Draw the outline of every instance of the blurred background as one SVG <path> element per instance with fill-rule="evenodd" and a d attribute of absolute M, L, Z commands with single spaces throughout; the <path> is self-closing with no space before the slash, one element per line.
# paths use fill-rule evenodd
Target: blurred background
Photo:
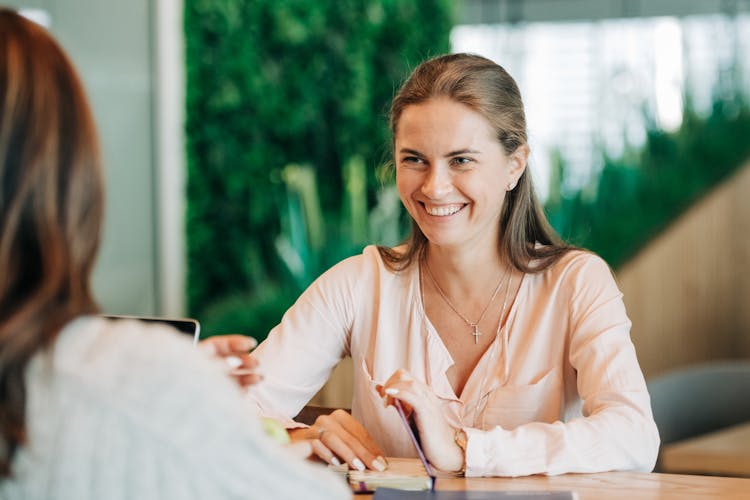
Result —
<path fill-rule="evenodd" d="M 564 238 L 601 254 L 614 269 L 633 323 L 632 337 L 650 386 L 662 436 L 670 436 L 661 414 L 679 408 L 675 421 L 700 413 L 695 407 L 711 408 L 712 419 L 731 406 L 730 419 L 675 434 L 682 438 L 740 420 L 737 401 L 750 401 L 750 154 L 750 0 L 76 0 L 15 0 L 11 4 L 50 29 L 69 53 L 83 77 L 100 130 L 107 177 L 107 209 L 103 245 L 95 273 L 95 291 L 105 313 L 196 317 L 207 334 L 240 332 L 262 340 L 303 289 L 328 267 L 371 243 L 396 244 L 408 227 L 389 173 L 388 105 L 396 87 L 421 60 L 440 53 L 466 51 L 485 55 L 505 67 L 518 81 L 526 105 L 531 149 L 531 171 L 550 220 Z M 663 388 L 659 383 L 677 371 L 728 363 L 745 371 L 743 383 L 722 375 L 712 387 L 706 375 Z M 345 407 L 352 392 L 345 363 L 315 401 Z M 694 406 L 680 406 L 673 397 L 681 391 Z M 719 394 L 726 396 L 723 403 L 708 401 Z"/>
<path fill-rule="evenodd" d="M 205 334 L 244 333 L 262 340 L 304 288 L 331 265 L 373 243 L 392 245 L 402 240 L 408 225 L 390 176 L 387 111 L 395 89 L 422 59 L 451 51 L 480 53 L 505 67 L 518 81 L 526 105 L 531 150 L 531 172 L 551 223 L 564 238 L 604 256 L 617 277 L 632 324 L 631 334 L 646 378 L 662 440 L 658 471 L 750 476 L 750 144 L 750 0 L 128 0 L 11 0 L 12 5 L 48 28 L 68 51 L 83 77 L 99 128 L 106 170 L 107 204 L 103 244 L 94 277 L 95 293 L 106 314 L 197 317 Z M 351 360 L 344 360 L 312 403 L 347 408 L 351 402 Z"/>
<path fill-rule="evenodd" d="M 646 376 L 707 360 L 750 357 L 750 7 L 748 0 L 175 0 L 17 0 L 11 3 L 53 31 L 79 68 L 92 101 L 103 144 L 108 199 L 104 241 L 95 276 L 95 292 L 106 313 L 194 317 L 208 334 L 242 332 L 262 339 L 296 297 L 320 272 L 369 243 L 396 244 L 408 227 L 389 173 L 388 104 L 398 85 L 423 58 L 454 50 L 483 54 L 504 66 L 518 81 L 526 104 L 532 153 L 531 170 L 550 219 L 562 236 L 602 255 L 615 270 L 633 323 L 632 335 Z"/>

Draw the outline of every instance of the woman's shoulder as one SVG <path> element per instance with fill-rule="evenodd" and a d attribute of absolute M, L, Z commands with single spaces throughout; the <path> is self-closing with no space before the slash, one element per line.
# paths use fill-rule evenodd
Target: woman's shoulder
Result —
<path fill-rule="evenodd" d="M 368 245 L 363 249 L 361 253 L 351 256 L 340 261 L 325 272 L 322 276 L 329 278 L 347 279 L 357 281 L 373 277 L 379 274 L 389 274 L 396 275 L 400 273 L 389 268 L 385 261 L 380 247 L 373 245 Z M 397 255 L 405 251 L 405 246 L 387 248 L 387 250 Z"/>
<path fill-rule="evenodd" d="M 213 394 L 217 399 L 237 391 L 226 373 L 226 367 L 217 359 L 210 357 L 194 346 L 190 338 L 165 325 L 145 323 L 134 319 L 113 320 L 94 316 L 87 316 L 76 319 L 65 327 L 58 337 L 52 351 L 54 375 L 60 384 L 82 388 L 94 398 L 110 399 L 114 393 L 124 405 L 128 399 L 135 409 L 138 404 L 162 406 L 175 398 L 163 396 L 182 392 L 184 398 L 189 398 L 198 393 Z"/>
<path fill-rule="evenodd" d="M 586 303 L 610 297 L 621 295 L 613 271 L 605 260 L 600 256 L 590 251 L 583 249 L 572 249 L 567 252 L 554 264 L 548 270 L 550 282 L 555 283 L 555 288 L 572 300 L 582 301 Z"/>
<path fill-rule="evenodd" d="M 541 272 L 540 278 L 550 282 L 561 282 L 572 283 L 575 285 L 594 284 L 604 281 L 608 282 L 613 280 L 613 274 L 611 269 L 605 260 L 595 253 L 585 249 L 574 248 L 565 252 L 550 265 Z"/>
<path fill-rule="evenodd" d="M 150 364 L 155 357 L 165 363 L 181 362 L 187 354 L 188 359 L 196 354 L 190 338 L 165 325 L 158 323 L 148 323 L 129 318 L 113 319 L 96 316 L 84 316 L 71 321 L 61 332 L 55 344 L 55 357 L 60 367 L 80 367 L 84 368 L 97 366 L 93 363 L 96 359 L 114 358 L 132 365 L 138 363 Z"/>
<path fill-rule="evenodd" d="M 569 250 L 563 254 L 555 265 L 558 269 L 558 271 L 565 270 L 597 269 L 605 269 L 609 271 L 609 266 L 604 259 L 595 253 L 589 250 L 580 248 L 575 248 Z"/>
<path fill-rule="evenodd" d="M 51 385 L 52 391 L 67 394 L 92 415 L 105 418 L 121 432 L 130 433 L 140 438 L 166 443 L 183 450 L 205 446 L 198 443 L 203 432 L 219 419 L 227 426 L 220 433 L 231 432 L 258 434 L 257 422 L 247 417 L 257 412 L 255 406 L 243 396 L 240 388 L 230 376 L 226 362 L 193 345 L 190 338 L 165 325 L 144 323 L 136 320 L 111 320 L 89 315 L 74 321 L 61 332 L 52 352 L 53 359 Z M 47 364 L 42 361 L 36 380 L 39 387 L 45 387 L 44 369 Z"/>

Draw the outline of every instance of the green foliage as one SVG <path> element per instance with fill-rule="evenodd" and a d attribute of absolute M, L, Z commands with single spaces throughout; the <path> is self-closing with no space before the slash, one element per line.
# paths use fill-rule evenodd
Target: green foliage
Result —
<path fill-rule="evenodd" d="M 204 320 L 207 330 L 251 332 L 262 337 L 306 284 L 328 263 L 357 251 L 371 237 L 363 220 L 372 208 L 374 221 L 390 209 L 377 205 L 379 185 L 374 171 L 387 155 L 388 133 L 385 115 L 394 90 L 413 66 L 426 57 L 448 51 L 453 3 L 447 0 L 187 0 L 185 6 L 187 77 L 187 124 L 188 195 L 187 219 L 189 312 Z M 299 224 L 303 219 L 318 226 L 306 228 L 302 239 Z M 340 225 L 341 217 L 360 222 Z M 310 165 L 306 171 L 287 166 Z M 303 264 L 294 267 L 295 252 Z M 347 233 L 332 229 L 347 226 Z"/>
<path fill-rule="evenodd" d="M 736 100 L 717 100 L 708 118 L 700 117 L 690 109 L 686 109 L 680 129 L 673 133 L 656 130 L 649 130 L 644 147 L 640 149 L 629 148 L 620 158 L 605 157 L 603 169 L 593 184 L 569 197 L 551 196 L 546 207 L 551 223 L 565 239 L 598 253 L 615 268 L 622 264 L 704 193 L 742 165 L 750 156 L 750 109 Z M 551 191 L 559 193 L 565 173 L 564 161 L 557 158 L 556 186 Z"/>
<path fill-rule="evenodd" d="M 338 217 L 326 218 L 322 215 L 318 182 L 314 169 L 308 165 L 287 165 L 280 174 L 286 189 L 286 205 L 279 213 L 282 231 L 275 240 L 277 255 L 284 265 L 285 279 L 280 280 L 281 286 L 271 283 L 254 291 L 228 295 L 208 307 L 202 317 L 209 335 L 239 331 L 252 333 L 260 341 L 270 328 L 278 322 L 282 314 L 308 285 L 323 272 L 341 260 L 361 251 L 364 246 L 373 241 L 388 245 L 397 244 L 406 233 L 408 222 L 402 215 L 400 199 L 394 185 L 383 189 L 378 193 L 376 206 L 368 213 L 362 196 L 366 177 L 366 168 L 361 158 L 355 157 L 344 165 L 345 180 L 342 205 L 344 209 Z"/>

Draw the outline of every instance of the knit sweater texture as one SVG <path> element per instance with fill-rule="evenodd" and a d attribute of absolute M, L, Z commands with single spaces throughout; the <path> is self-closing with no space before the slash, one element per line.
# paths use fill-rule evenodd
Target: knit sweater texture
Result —
<path fill-rule="evenodd" d="M 0 499 L 56 500 L 149 499 L 330 499 L 352 497 L 344 482 L 324 468 L 295 458 L 264 435 L 252 406 L 228 374 L 227 364 L 194 348 L 188 338 L 162 325 L 141 323 L 134 320 L 107 320 L 97 317 L 81 317 L 67 325 L 51 348 L 37 354 L 27 368 L 27 442 L 15 455 L 11 478 L 0 481 Z"/>

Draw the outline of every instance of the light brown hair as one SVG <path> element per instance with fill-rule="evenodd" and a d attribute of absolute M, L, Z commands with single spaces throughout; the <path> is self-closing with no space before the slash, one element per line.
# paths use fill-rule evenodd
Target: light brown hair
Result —
<path fill-rule="evenodd" d="M 390 124 L 393 140 L 396 136 L 401 115 L 406 107 L 422 103 L 434 98 L 445 97 L 462 104 L 481 114 L 492 126 L 498 141 L 508 156 L 527 143 L 526 119 L 520 92 L 515 81 L 501 66 L 486 58 L 470 54 L 451 54 L 433 58 L 420 64 L 407 79 L 393 99 L 390 116 Z M 561 241 L 550 226 L 536 197 L 528 168 L 520 176 L 516 188 L 506 193 L 501 216 L 499 249 L 510 261 L 515 268 L 524 272 L 539 272 L 550 266 L 566 252 L 572 248 Z M 428 240 L 412 218 L 412 230 L 406 242 L 406 252 L 401 252 L 381 245 L 378 249 L 386 265 L 393 270 L 403 269 L 426 254 Z"/>
<path fill-rule="evenodd" d="M 35 353 L 51 345 L 64 325 L 77 316 L 97 311 L 90 289 L 90 276 L 98 246 L 103 207 L 103 191 L 98 148 L 94 124 L 81 83 L 66 55 L 45 29 L 9 10 L 0 8 L 0 432 L 0 476 L 9 476 L 14 453 L 26 440 L 26 386 L 24 380 L 25 369 Z"/>

